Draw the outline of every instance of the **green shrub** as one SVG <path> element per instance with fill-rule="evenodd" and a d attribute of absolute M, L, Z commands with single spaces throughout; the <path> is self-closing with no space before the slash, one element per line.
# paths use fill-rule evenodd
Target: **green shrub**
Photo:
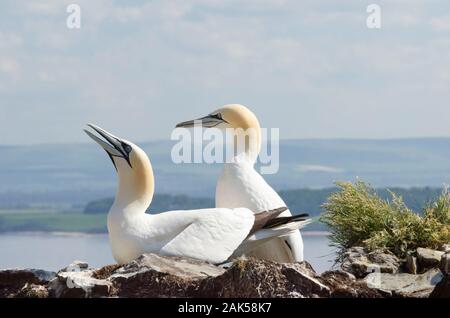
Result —
<path fill-rule="evenodd" d="M 354 246 L 363 246 L 371 250 L 380 249 L 389 250 L 400 257 L 404 257 L 406 253 L 420 247 L 437 248 L 443 244 L 450 243 L 450 194 L 446 188 L 436 200 L 424 207 L 424 216 L 422 217 L 408 208 L 400 197 L 391 191 L 391 200 L 384 200 L 379 197 L 374 190 L 361 181 L 354 182 L 356 183 L 344 182 L 337 183 L 338 191 L 330 195 L 323 207 L 325 211 L 320 220 L 327 225 L 331 232 L 330 238 L 333 245 L 338 248 L 338 261 L 340 260 L 344 251 L 348 248 Z"/>

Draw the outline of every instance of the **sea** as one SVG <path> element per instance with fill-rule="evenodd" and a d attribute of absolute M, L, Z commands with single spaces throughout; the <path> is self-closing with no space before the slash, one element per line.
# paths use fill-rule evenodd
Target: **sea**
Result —
<path fill-rule="evenodd" d="M 0 234 L 0 269 L 13 268 L 35 268 L 56 271 L 68 265 L 76 260 L 84 261 L 93 267 L 100 267 L 106 265 L 115 263 L 110 250 L 107 234 L 64 233 L 42 232 L 14 232 Z M 331 246 L 326 232 L 302 232 L 304 243 L 304 248 L 305 260 L 309 262 L 319 274 L 333 267 L 335 255 L 335 248 Z"/>

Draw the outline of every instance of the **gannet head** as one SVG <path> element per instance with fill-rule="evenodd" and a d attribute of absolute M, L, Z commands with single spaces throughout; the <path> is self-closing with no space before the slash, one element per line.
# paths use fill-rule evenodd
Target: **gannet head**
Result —
<path fill-rule="evenodd" d="M 206 116 L 200 118 L 179 123 L 175 126 L 178 128 L 179 127 L 187 128 L 194 127 L 195 123 L 202 121 L 201 122 L 202 127 L 211 128 L 213 127 L 218 128 L 233 128 L 237 129 L 240 128 L 245 130 L 251 128 L 256 129 L 260 129 L 259 121 L 253 112 L 252 112 L 246 107 L 242 105 L 238 104 L 228 104 L 212 112 Z"/>
<path fill-rule="evenodd" d="M 87 135 L 95 141 L 105 150 L 112 161 L 115 167 L 119 177 L 119 187 L 116 199 L 121 199 L 128 204 L 134 201 L 139 201 L 144 205 L 149 205 L 154 192 L 154 181 L 153 172 L 149 158 L 141 148 L 129 141 L 120 138 L 93 124 L 87 124 L 94 132 L 84 129 Z M 96 132 L 99 136 L 95 135 Z"/>
<path fill-rule="evenodd" d="M 234 142 L 235 150 L 234 157 L 236 158 L 241 157 L 254 163 L 261 149 L 261 130 L 259 122 L 255 114 L 246 107 L 239 104 L 228 104 L 212 112 L 206 116 L 193 120 L 182 122 L 176 125 L 176 128 L 182 127 L 187 128 L 194 127 L 200 123 L 202 127 L 211 128 L 227 129 L 231 128 L 234 135 Z"/>

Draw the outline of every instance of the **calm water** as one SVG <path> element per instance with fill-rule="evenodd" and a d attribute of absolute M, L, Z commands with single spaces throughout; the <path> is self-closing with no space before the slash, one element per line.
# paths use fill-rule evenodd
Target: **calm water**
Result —
<path fill-rule="evenodd" d="M 114 263 L 110 250 L 108 242 L 108 238 L 106 234 L 93 235 L 38 233 L 12 233 L 8 234 L 0 234 L 0 269 L 17 267 L 40 268 L 50 270 L 57 270 L 66 266 L 75 260 L 87 261 L 91 266 L 98 267 L 108 264 Z M 322 235 L 308 235 L 306 232 L 303 237 L 305 246 L 305 259 L 311 263 L 317 272 L 323 272 L 331 267 L 334 255 L 333 249 L 328 246 L 328 240 L 326 236 Z"/>

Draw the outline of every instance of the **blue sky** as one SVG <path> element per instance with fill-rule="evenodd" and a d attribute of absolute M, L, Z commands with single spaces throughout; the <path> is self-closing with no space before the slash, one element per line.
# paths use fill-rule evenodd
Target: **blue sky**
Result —
<path fill-rule="evenodd" d="M 226 103 L 241 103 L 254 110 L 264 127 L 279 127 L 281 138 L 388 138 L 422 136 L 450 136 L 450 5 L 448 1 L 427 0 L 353 1 L 283 0 L 107 1 L 100 0 L 66 1 L 30 1 L 2 0 L 0 6 L 0 144 L 89 142 L 81 130 L 86 122 L 94 122 L 128 139 L 138 141 L 168 139 L 175 123 L 202 115 Z M 382 29 L 366 28 L 366 6 L 371 3 L 379 4 L 382 11 Z M 81 6 L 81 29 L 75 30 L 66 28 L 66 6 L 74 2 Z"/>

